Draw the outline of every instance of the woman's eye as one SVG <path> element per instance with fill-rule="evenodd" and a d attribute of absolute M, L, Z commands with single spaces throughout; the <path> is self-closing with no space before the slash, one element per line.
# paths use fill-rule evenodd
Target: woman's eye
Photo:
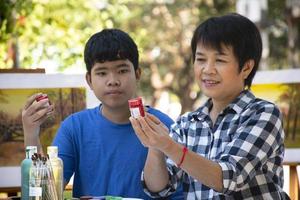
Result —
<path fill-rule="evenodd" d="M 197 58 L 196 60 L 199 62 L 204 62 L 206 60 L 203 58 Z"/>
<path fill-rule="evenodd" d="M 217 59 L 216 61 L 221 63 L 225 63 L 227 61 L 222 59 Z"/>

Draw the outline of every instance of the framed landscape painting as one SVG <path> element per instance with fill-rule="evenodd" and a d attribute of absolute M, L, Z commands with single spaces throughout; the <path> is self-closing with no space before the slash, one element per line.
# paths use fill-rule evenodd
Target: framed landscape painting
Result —
<path fill-rule="evenodd" d="M 46 147 L 51 145 L 53 139 L 60 124 L 66 117 L 72 113 L 80 111 L 86 107 L 86 101 L 85 88 L 37 88 L 35 89 L 0 89 L 0 166 L 18 166 L 24 158 L 24 146 L 23 141 L 24 141 L 22 125 L 22 109 L 26 101 L 26 99 L 35 93 L 41 92 L 47 94 L 51 102 L 55 107 L 55 114 L 44 123 L 41 128 L 40 137 L 44 152 L 46 152 Z"/>
<path fill-rule="evenodd" d="M 54 104 L 55 110 L 54 116 L 48 118 L 46 122 L 42 124 L 40 135 L 42 146 L 45 152 L 47 146 L 51 145 L 52 141 L 61 122 L 69 115 L 89 107 L 91 107 L 100 104 L 86 83 L 85 79 L 85 75 L 44 74 L 36 74 L 27 73 L 23 74 L 19 73 L 0 73 L 0 178 L 0 187 L 16 187 L 20 186 L 20 163 L 25 157 L 25 152 L 23 143 L 24 139 L 21 116 L 23 106 L 24 106 L 28 97 L 35 93 L 41 92 L 47 94 L 51 104 Z"/>
<path fill-rule="evenodd" d="M 251 89 L 256 96 L 270 101 L 274 103 L 278 106 L 282 113 L 283 117 L 283 121 L 285 136 L 285 145 L 286 149 L 285 158 L 284 158 L 286 162 L 300 162 L 300 96 L 300 69 L 289 69 L 291 70 L 286 70 L 268 71 L 258 72 L 253 82 Z"/>
<path fill-rule="evenodd" d="M 48 118 L 46 122 L 42 126 L 40 136 L 43 148 L 45 150 L 47 146 L 51 145 L 52 141 L 61 122 L 69 115 L 75 112 L 77 112 L 88 107 L 87 102 L 87 97 L 91 96 L 89 89 L 85 81 L 84 75 L 70 75 L 54 74 L 50 75 L 42 74 L 0 74 L 0 167 L 7 166 L 19 166 L 25 155 L 24 146 L 23 141 L 24 141 L 22 125 L 22 109 L 28 97 L 35 93 L 40 92 L 48 94 L 48 98 L 55 108 L 55 113 L 53 117 Z"/>

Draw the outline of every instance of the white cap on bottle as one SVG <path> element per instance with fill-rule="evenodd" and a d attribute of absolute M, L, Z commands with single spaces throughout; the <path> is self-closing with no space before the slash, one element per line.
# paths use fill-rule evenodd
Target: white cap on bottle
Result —
<path fill-rule="evenodd" d="M 58 157 L 58 147 L 56 146 L 48 146 L 47 149 L 47 154 L 49 155 L 49 159 L 56 158 Z"/>
<path fill-rule="evenodd" d="M 25 149 L 26 154 L 26 158 L 32 159 L 31 158 L 34 153 L 37 153 L 37 146 L 26 146 L 26 151 Z"/>

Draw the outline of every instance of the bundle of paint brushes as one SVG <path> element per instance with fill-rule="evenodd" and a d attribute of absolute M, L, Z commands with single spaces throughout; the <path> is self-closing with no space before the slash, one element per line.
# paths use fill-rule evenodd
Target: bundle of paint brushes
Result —
<path fill-rule="evenodd" d="M 58 200 L 57 192 L 56 190 L 53 173 L 50 161 L 49 162 L 49 157 L 45 157 L 40 154 L 35 153 L 32 157 L 32 165 L 30 169 L 29 188 L 29 192 L 30 200 Z"/>

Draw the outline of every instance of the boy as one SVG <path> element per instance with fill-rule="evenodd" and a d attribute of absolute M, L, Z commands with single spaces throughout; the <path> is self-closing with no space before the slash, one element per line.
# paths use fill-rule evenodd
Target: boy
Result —
<path fill-rule="evenodd" d="M 249 19 L 237 14 L 230 14 L 225 16 L 209 18 L 195 30 L 191 43 L 193 58 L 195 77 L 202 92 L 209 97 L 206 103 L 195 111 L 182 115 L 171 128 L 169 137 L 167 128 L 161 125 L 159 120 L 151 114 L 136 119 L 130 118 L 136 133 L 144 145 L 150 148 L 142 178 L 144 187 L 147 193 L 154 197 L 161 197 L 170 194 L 180 182 L 182 182 L 185 199 L 284 199 L 288 198 L 282 189 L 283 183 L 283 175 L 282 162 L 284 151 L 282 122 L 280 110 L 272 103 L 256 98 L 249 90 L 260 61 L 262 49 L 261 37 L 257 28 Z M 165 154 L 168 158 L 166 163 L 164 159 Z"/>
<path fill-rule="evenodd" d="M 136 45 L 129 35 L 122 31 L 117 29 L 106 29 L 93 35 L 88 41 L 85 47 L 84 54 L 84 58 L 87 70 L 86 77 L 86 81 L 96 96 L 102 103 L 95 108 L 83 110 L 70 116 L 63 121 L 53 142 L 59 148 L 59 157 L 62 158 L 64 165 L 64 177 L 66 184 L 74 172 L 73 196 L 78 197 L 86 195 L 97 196 L 107 195 L 138 198 L 149 199 L 143 191 L 140 181 L 140 175 L 146 159 L 147 153 L 147 149 L 143 147 L 134 132 L 129 120 L 130 114 L 128 106 L 128 100 L 136 96 L 137 83 L 141 76 L 141 70 L 138 65 L 138 51 Z M 53 111 L 53 106 L 44 107 L 49 101 L 46 99 L 33 104 L 35 98 L 42 94 L 38 94 L 30 97 L 23 110 L 22 115 L 25 140 L 25 145 L 37 145 L 40 149 L 40 143 L 38 135 L 40 125 Z M 173 122 L 168 116 L 153 108 L 147 107 L 148 111 L 163 121 L 164 124 L 169 127 Z M 182 193 L 179 192 L 174 198 L 182 199 Z"/>

